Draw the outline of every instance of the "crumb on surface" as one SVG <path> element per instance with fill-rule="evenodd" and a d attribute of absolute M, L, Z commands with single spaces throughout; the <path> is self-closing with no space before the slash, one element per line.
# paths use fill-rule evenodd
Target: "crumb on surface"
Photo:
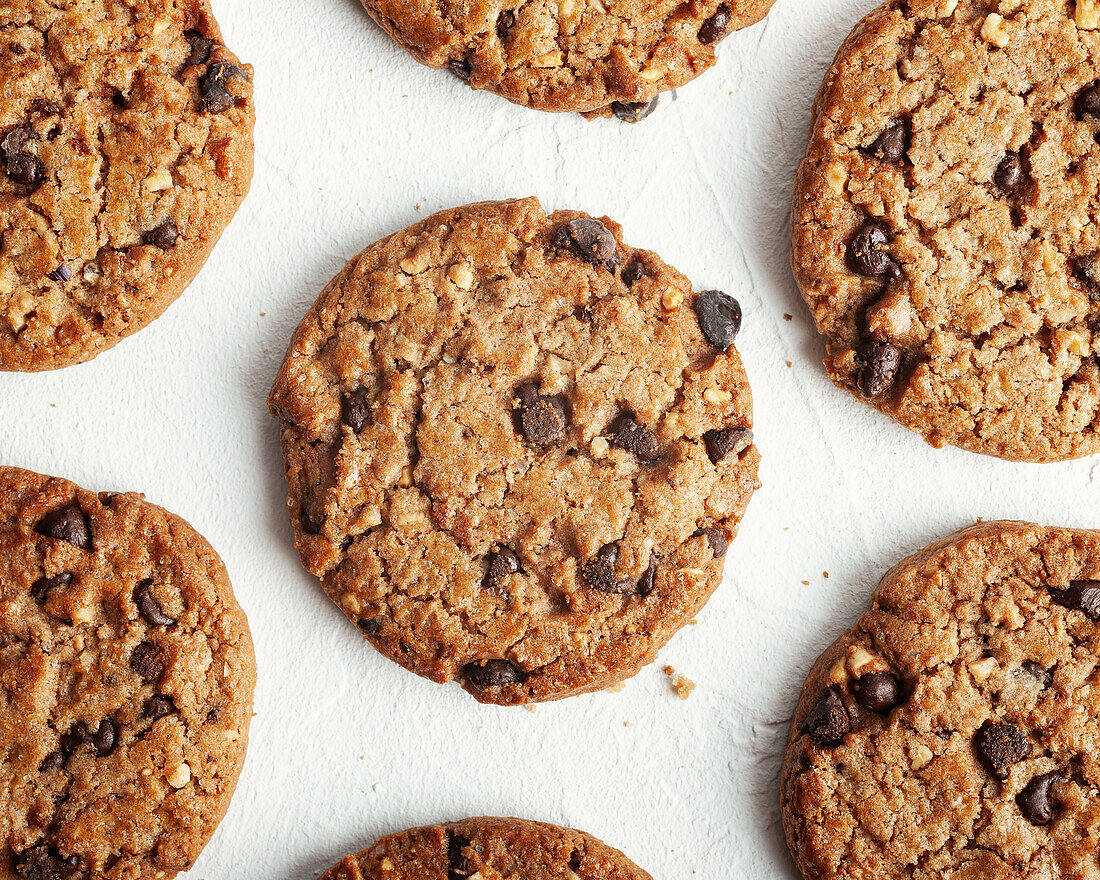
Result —
<path fill-rule="evenodd" d="M 785 312 L 783 316 L 785 321 L 790 322 L 793 320 L 793 315 Z"/>
<path fill-rule="evenodd" d="M 666 665 L 663 670 L 665 674 L 669 678 L 671 687 L 674 693 L 682 700 L 687 700 L 695 689 L 697 685 L 685 676 L 676 673 L 674 668 L 670 665 Z"/>

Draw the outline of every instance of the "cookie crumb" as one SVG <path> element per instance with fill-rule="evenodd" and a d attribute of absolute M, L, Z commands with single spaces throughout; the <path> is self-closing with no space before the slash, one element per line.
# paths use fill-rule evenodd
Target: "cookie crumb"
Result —
<path fill-rule="evenodd" d="M 682 700 L 687 700 L 695 689 L 697 685 L 685 676 L 676 673 L 674 668 L 670 665 L 666 665 L 663 670 L 665 674 L 669 678 L 671 687 L 674 693 Z"/>
<path fill-rule="evenodd" d="M 789 322 L 793 321 L 793 315 L 788 313 L 784 313 L 783 317 L 785 321 Z"/>

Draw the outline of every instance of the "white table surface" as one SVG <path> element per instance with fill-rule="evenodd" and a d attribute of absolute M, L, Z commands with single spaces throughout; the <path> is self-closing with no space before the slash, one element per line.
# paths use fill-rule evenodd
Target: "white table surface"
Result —
<path fill-rule="evenodd" d="M 256 68 L 257 156 L 252 192 L 196 282 L 160 320 L 88 365 L 40 375 L 0 374 L 0 461 L 72 479 L 90 489 L 135 490 L 189 520 L 222 554 L 256 640 L 260 675 L 249 757 L 230 812 L 189 877 L 310 880 L 345 854 L 408 826 L 475 815 L 516 815 L 581 828 L 620 848 L 658 879 L 794 878 L 778 818 L 777 774 L 792 705 L 813 659 L 861 612 L 879 577 L 896 559 L 977 518 L 1019 518 L 1070 526 L 1100 526 L 1095 460 L 1044 466 L 1010 464 L 950 449 L 938 451 L 830 385 L 820 364 L 822 350 L 787 267 L 788 206 L 793 174 L 805 145 L 811 99 L 835 50 L 872 0 L 781 0 L 766 21 L 723 42 L 717 67 L 663 102 L 656 113 L 638 126 L 527 111 L 415 63 L 374 26 L 355 0 L 214 0 L 228 45 Z M 703 287 L 721 287 L 740 298 L 746 317 L 738 342 L 754 391 L 763 484 L 727 557 L 725 583 L 697 619 L 620 693 L 600 693 L 526 710 L 480 706 L 460 690 L 416 678 L 374 652 L 298 564 L 286 515 L 276 426 L 264 399 L 292 330 L 326 282 L 362 247 L 443 207 L 533 193 L 547 209 L 574 208 L 618 219 L 630 243 L 653 249 Z M 662 666 L 669 663 L 699 685 L 686 703 L 672 693 Z"/>

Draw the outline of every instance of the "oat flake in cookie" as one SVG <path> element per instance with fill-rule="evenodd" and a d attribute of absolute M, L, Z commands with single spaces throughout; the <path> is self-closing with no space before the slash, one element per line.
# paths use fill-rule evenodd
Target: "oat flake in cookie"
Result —
<path fill-rule="evenodd" d="M 1094 2 L 977 3 L 970 0 L 913 0 L 885 4 L 862 21 L 841 49 L 817 98 L 809 147 L 797 179 L 792 217 L 794 272 L 827 345 L 826 367 L 833 381 L 938 446 L 949 444 L 1014 460 L 1055 461 L 1100 451 L 1100 261 L 1100 226 L 1094 221 L 1100 184 L 1100 10 Z"/>
<path fill-rule="evenodd" d="M 486 89 L 519 104 L 543 110 L 592 112 L 634 122 L 648 115 L 658 94 L 689 82 L 714 64 L 717 44 L 730 33 L 762 19 L 775 0 L 700 0 L 693 2 L 625 0 L 559 0 L 549 3 L 516 0 L 454 4 L 431 0 L 361 0 L 373 18 L 403 48 L 424 64 L 448 69 L 475 89 Z"/>
<path fill-rule="evenodd" d="M 190 868 L 226 811 L 244 760 L 255 680 L 255 660 L 246 618 L 234 599 L 224 567 L 207 542 L 179 518 L 131 494 L 93 494 L 66 481 L 10 468 L 0 468 L 0 880 L 160 880 Z"/>
<path fill-rule="evenodd" d="M 424 880 L 428 878 L 448 878 L 452 880 L 623 880 L 651 880 L 650 875 L 636 866 L 622 853 L 579 831 L 520 819 L 483 817 L 407 830 L 382 838 L 369 848 L 355 855 L 349 855 L 322 876 L 320 880 Z"/>
<path fill-rule="evenodd" d="M 795 712 L 782 771 L 782 809 L 789 847 L 805 877 L 817 880 L 1006 880 L 1020 878 L 1094 878 L 1100 875 L 1097 854 L 1100 831 L 1100 668 L 1100 532 L 1041 527 L 1021 522 L 989 522 L 970 527 L 905 559 L 885 575 L 867 612 L 821 656 L 811 671 Z"/>
<path fill-rule="evenodd" d="M 752 440 L 751 394 L 739 357 L 729 342 L 741 317 L 735 301 L 720 291 L 694 292 L 689 281 L 654 255 L 622 244 L 618 225 L 574 212 L 545 215 L 536 199 L 478 204 L 442 212 L 367 248 L 332 281 L 297 329 L 270 395 L 270 409 L 281 421 L 290 517 L 303 564 L 377 649 L 407 668 L 441 683 L 455 678 L 480 701 L 498 704 L 548 700 L 605 687 L 634 674 L 701 607 L 722 579 L 723 555 L 757 483 L 758 454 Z"/>
<path fill-rule="evenodd" d="M 252 70 L 226 49 L 206 0 L 103 0 L 54 4 L 39 0 L 7 0 L 0 15 L 0 235 L 0 370 L 45 370 L 89 360 L 158 317 L 194 278 L 247 191 L 252 171 Z"/>

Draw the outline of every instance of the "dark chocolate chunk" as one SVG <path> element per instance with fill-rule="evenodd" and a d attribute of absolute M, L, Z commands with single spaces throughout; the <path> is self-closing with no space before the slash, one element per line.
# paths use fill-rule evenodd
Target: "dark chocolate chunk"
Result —
<path fill-rule="evenodd" d="M 656 435 L 652 429 L 640 424 L 630 416 L 623 416 L 619 420 L 611 441 L 614 445 L 633 453 L 641 461 L 645 463 L 652 463 L 661 457 L 662 452 L 660 444 Z"/>
<path fill-rule="evenodd" d="M 27 149 L 27 145 L 38 138 L 29 126 L 20 126 L 9 131 L 0 142 L 0 156 L 3 160 L 6 172 L 15 183 L 25 186 L 37 187 L 44 179 L 44 167 L 39 159 Z"/>
<path fill-rule="evenodd" d="M 184 36 L 190 45 L 190 50 L 184 67 L 194 66 L 204 64 L 209 60 L 214 42 L 197 30 L 192 29 L 184 32 Z"/>
<path fill-rule="evenodd" d="M 697 530 L 692 537 L 697 537 L 701 536 L 706 538 L 709 545 L 715 558 L 720 558 L 724 556 L 728 549 L 729 541 L 726 535 L 722 530 L 715 527 L 708 527 Z"/>
<path fill-rule="evenodd" d="M 737 300 L 722 291 L 714 290 L 705 290 L 699 294 L 693 307 L 700 327 L 708 343 L 715 348 L 724 351 L 733 343 L 742 325 L 742 310 Z"/>
<path fill-rule="evenodd" d="M 698 41 L 706 45 L 711 45 L 725 37 L 728 33 L 731 25 L 729 13 L 727 8 L 724 4 L 719 6 L 715 12 L 702 23 L 698 32 Z"/>
<path fill-rule="evenodd" d="M 650 275 L 649 270 L 641 260 L 634 259 L 622 270 L 621 279 L 628 287 L 631 287 L 639 280 Z"/>
<path fill-rule="evenodd" d="M 379 634 L 381 627 L 381 622 L 376 619 L 360 619 L 357 623 L 357 627 L 366 635 L 370 636 Z"/>
<path fill-rule="evenodd" d="M 1087 117 L 1100 118 L 1100 81 L 1087 87 L 1078 94 L 1075 100 L 1075 111 L 1078 119 L 1082 120 Z"/>
<path fill-rule="evenodd" d="M 307 534 L 314 535 L 320 534 L 323 526 L 323 518 L 319 521 L 313 519 L 308 511 L 304 507 L 301 512 L 300 521 L 303 529 Z"/>
<path fill-rule="evenodd" d="M 44 602 L 49 591 L 58 588 L 67 586 L 72 582 L 73 576 L 67 572 L 62 572 L 51 577 L 43 577 L 36 580 L 32 586 L 31 591 L 32 596 L 39 602 Z"/>
<path fill-rule="evenodd" d="M 840 744 L 851 728 L 851 722 L 838 690 L 834 686 L 825 688 L 821 696 L 804 721 L 801 727 L 802 733 L 808 736 L 813 744 L 820 747 L 831 747 Z"/>
<path fill-rule="evenodd" d="M 229 78 L 234 76 L 244 79 L 248 78 L 242 69 L 228 62 L 221 62 L 211 65 L 207 72 L 199 81 L 199 85 L 202 96 L 201 107 L 204 112 L 215 113 L 222 113 L 235 105 L 236 99 L 225 87 Z"/>
<path fill-rule="evenodd" d="M 645 119 L 653 113 L 659 103 L 659 96 L 644 102 L 613 102 L 611 108 L 615 117 L 622 121 L 633 124 Z"/>
<path fill-rule="evenodd" d="M 457 58 L 448 62 L 447 66 L 450 71 L 459 78 L 464 81 L 468 81 L 472 74 L 472 66 L 468 59 L 464 58 Z"/>
<path fill-rule="evenodd" d="M 658 564 L 656 555 L 651 553 L 651 557 L 648 567 L 639 580 L 637 586 L 637 590 L 638 594 L 644 597 L 649 595 L 655 589 Z"/>
<path fill-rule="evenodd" d="M 909 131 L 905 122 L 898 120 L 888 127 L 864 150 L 867 154 L 881 161 L 893 164 L 901 161 L 905 158 L 909 145 Z"/>
<path fill-rule="evenodd" d="M 105 718 L 100 723 L 95 734 L 91 736 L 91 742 L 97 757 L 104 757 L 110 755 L 114 750 L 117 744 L 118 728 L 115 722 L 110 718 Z"/>
<path fill-rule="evenodd" d="M 1053 771 L 1034 777 L 1017 796 L 1016 801 L 1021 812 L 1028 821 L 1035 825 L 1046 825 L 1053 819 L 1053 807 L 1050 796 L 1050 788 L 1053 783 L 1064 781 L 1062 776 L 1057 771 Z"/>
<path fill-rule="evenodd" d="M 165 614 L 153 595 L 152 590 L 152 584 L 151 580 L 144 580 L 136 587 L 133 594 L 133 600 L 137 606 L 141 616 L 150 626 L 169 626 L 175 623 L 174 619 Z"/>
<path fill-rule="evenodd" d="M 877 398 L 887 393 L 893 386 L 897 378 L 901 363 L 901 350 L 889 342 L 872 342 L 863 346 L 856 355 L 861 363 L 858 375 L 859 390 L 866 398 Z"/>
<path fill-rule="evenodd" d="M 175 710 L 175 705 L 171 698 L 161 695 L 155 695 L 145 702 L 142 713 L 144 717 L 153 719 L 154 721 L 163 717 Z"/>
<path fill-rule="evenodd" d="M 869 221 L 855 234 L 848 246 L 847 257 L 849 268 L 859 275 L 872 278 L 887 277 L 894 280 L 900 279 L 903 273 L 900 265 L 885 249 L 889 242 L 888 227 L 877 221 Z"/>
<path fill-rule="evenodd" d="M 590 218 L 578 218 L 567 223 L 558 229 L 551 243 L 560 250 L 567 250 L 594 266 L 611 269 L 618 264 L 620 259 L 616 239 L 609 229 L 598 221 Z"/>
<path fill-rule="evenodd" d="M 467 857 L 464 851 L 470 846 L 470 842 L 466 837 L 448 831 L 447 836 L 448 851 L 447 855 L 448 863 L 448 880 L 464 880 L 473 873 Z"/>
<path fill-rule="evenodd" d="M 366 395 L 361 391 L 352 391 L 344 394 L 341 399 L 341 419 L 354 433 L 359 434 L 370 419 L 370 409 Z"/>
<path fill-rule="evenodd" d="M 725 457 L 731 453 L 739 454 L 753 444 L 753 434 L 750 429 L 738 427 L 731 427 L 726 429 L 706 431 L 703 435 L 703 440 L 708 456 L 714 465 L 718 465 Z"/>
<path fill-rule="evenodd" d="M 1097 264 L 1097 258 L 1100 254 L 1094 253 L 1089 255 L 1078 257 L 1072 261 L 1074 275 L 1082 285 L 1091 299 L 1100 299 L 1100 268 Z"/>
<path fill-rule="evenodd" d="M 627 579 L 620 579 L 617 574 L 616 567 L 618 556 L 618 548 L 616 544 L 609 544 L 600 549 L 596 557 L 585 562 L 581 567 L 581 576 L 588 585 L 598 591 L 611 594 L 626 594 L 635 592 L 635 585 Z"/>
<path fill-rule="evenodd" d="M 467 681 L 476 688 L 493 688 L 523 682 L 526 678 L 525 673 L 509 661 L 501 659 L 491 659 L 483 661 L 467 664 L 463 670 Z"/>
<path fill-rule="evenodd" d="M 147 685 L 159 679 L 166 666 L 166 660 L 163 650 L 156 644 L 149 642 L 143 642 L 136 646 L 131 655 L 130 666 Z"/>
<path fill-rule="evenodd" d="M 1045 669 L 1039 664 L 1031 660 L 1022 662 L 1020 669 L 1027 674 L 1033 677 L 1040 685 L 1044 691 L 1050 687 L 1053 681 L 1053 675 L 1051 671 Z"/>
<path fill-rule="evenodd" d="M 61 263 L 59 266 L 47 274 L 47 278 L 59 283 L 66 283 L 72 276 L 72 272 L 65 263 Z"/>
<path fill-rule="evenodd" d="M 994 181 L 1001 190 L 1008 194 L 1016 192 L 1024 182 L 1024 166 L 1020 155 L 1016 153 L 1008 153 L 999 165 L 994 174 Z"/>
<path fill-rule="evenodd" d="M 142 239 L 144 243 L 165 250 L 173 248 L 177 241 L 179 234 L 177 226 L 172 221 L 167 221 L 151 230 L 147 231 L 143 234 Z"/>
<path fill-rule="evenodd" d="M 496 27 L 496 32 L 499 39 L 504 40 L 509 32 L 514 26 L 516 21 L 516 17 L 513 10 L 503 10 L 498 17 Z"/>
<path fill-rule="evenodd" d="M 1004 779 L 1008 777 L 1011 766 L 1027 757 L 1030 750 L 1028 739 L 1024 732 L 1011 724 L 1003 723 L 986 722 L 978 731 L 975 738 L 977 749 L 995 777 Z"/>
<path fill-rule="evenodd" d="M 36 531 L 45 537 L 65 541 L 84 550 L 92 550 L 92 541 L 90 525 L 87 517 L 76 502 L 72 502 L 45 515 L 36 526 Z"/>
<path fill-rule="evenodd" d="M 554 444 L 564 433 L 568 423 L 564 401 L 560 396 L 541 396 L 534 385 L 528 384 L 518 389 L 516 395 L 520 402 L 517 414 L 517 418 L 519 430 L 527 440 L 537 446 L 545 447 Z"/>
<path fill-rule="evenodd" d="M 489 555 L 489 562 L 486 574 L 482 581 L 482 587 L 508 598 L 509 594 L 504 584 L 509 575 L 519 572 L 521 568 L 520 561 L 517 555 L 508 547 L 501 546 Z"/>
<path fill-rule="evenodd" d="M 14 860 L 15 875 L 22 880 L 65 880 L 75 874 L 82 864 L 76 855 L 65 857 L 44 842 L 15 855 Z"/>
<path fill-rule="evenodd" d="M 877 713 L 887 713 L 900 703 L 900 691 L 898 679 L 894 676 L 885 672 L 867 674 L 859 677 L 854 688 L 857 700 L 864 708 Z"/>
<path fill-rule="evenodd" d="M 1080 580 L 1071 582 L 1068 589 L 1062 590 L 1054 588 L 1048 588 L 1054 602 L 1067 608 L 1082 611 L 1091 621 L 1100 621 L 1100 581 L 1092 580 Z"/>

